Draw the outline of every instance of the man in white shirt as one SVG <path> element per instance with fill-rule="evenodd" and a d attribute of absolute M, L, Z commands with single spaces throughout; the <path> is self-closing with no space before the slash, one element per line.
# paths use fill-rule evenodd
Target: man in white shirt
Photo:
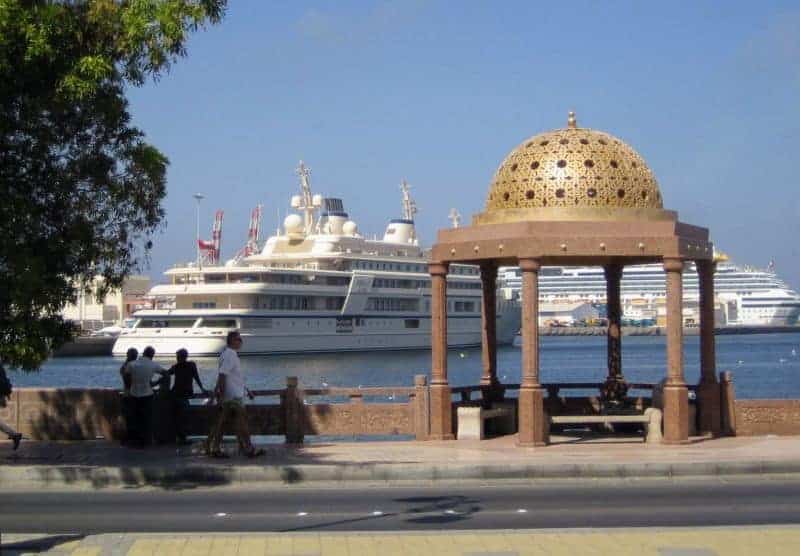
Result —
<path fill-rule="evenodd" d="M 230 421 L 234 426 L 240 451 L 249 457 L 264 455 L 264 450 L 256 449 L 251 443 L 244 400 L 245 395 L 253 399 L 252 393 L 246 387 L 239 359 L 238 352 L 242 344 L 242 339 L 238 331 L 230 331 L 227 336 L 226 345 L 219 358 L 219 372 L 215 392 L 215 397 L 220 404 L 219 415 L 209 434 L 206 447 L 207 454 L 212 457 L 224 458 L 229 456 L 220 448 L 225 424 Z"/>
<path fill-rule="evenodd" d="M 152 443 L 153 393 L 154 375 L 165 373 L 164 369 L 152 360 L 156 352 L 153 347 L 149 346 L 144 349 L 142 357 L 125 365 L 123 372 L 130 377 L 131 384 L 129 392 L 132 399 L 132 420 L 135 425 L 131 433 L 130 444 L 134 447 L 146 447 Z"/>

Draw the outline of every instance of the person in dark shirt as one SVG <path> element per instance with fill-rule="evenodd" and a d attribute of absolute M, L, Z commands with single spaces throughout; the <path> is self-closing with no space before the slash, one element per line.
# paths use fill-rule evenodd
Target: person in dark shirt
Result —
<path fill-rule="evenodd" d="M 174 376 L 174 381 L 171 392 L 173 403 L 173 414 L 175 425 L 177 444 L 182 445 L 187 445 L 188 425 L 187 421 L 189 402 L 193 394 L 193 381 L 196 381 L 200 389 L 204 394 L 208 393 L 203 386 L 199 376 L 196 364 L 188 359 L 188 353 L 186 349 L 181 349 L 176 352 L 177 363 L 169 369 L 168 374 Z"/>
<path fill-rule="evenodd" d="M 4 368 L 2 364 L 0 364 L 0 408 L 4 408 L 7 404 L 6 399 L 11 396 L 13 388 L 11 383 L 7 376 Z M 0 430 L 7 435 L 12 442 L 12 450 L 17 450 L 20 444 L 23 435 L 14 429 L 9 425 L 0 419 Z"/>

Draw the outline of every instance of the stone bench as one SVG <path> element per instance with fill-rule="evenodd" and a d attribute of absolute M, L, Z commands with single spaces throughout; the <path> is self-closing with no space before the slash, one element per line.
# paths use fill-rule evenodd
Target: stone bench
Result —
<path fill-rule="evenodd" d="M 649 408 L 645 410 L 643 415 L 559 415 L 550 417 L 550 424 L 591 424 L 634 423 L 641 423 L 645 425 L 646 437 L 645 442 L 649 444 L 656 444 L 662 442 L 662 414 L 661 410 L 654 408 Z"/>
<path fill-rule="evenodd" d="M 513 403 L 503 402 L 496 402 L 490 410 L 479 406 L 462 406 L 457 408 L 457 440 L 483 440 L 486 435 L 486 421 L 492 418 L 493 432 L 500 434 L 513 434 L 516 430 L 516 409 Z"/>

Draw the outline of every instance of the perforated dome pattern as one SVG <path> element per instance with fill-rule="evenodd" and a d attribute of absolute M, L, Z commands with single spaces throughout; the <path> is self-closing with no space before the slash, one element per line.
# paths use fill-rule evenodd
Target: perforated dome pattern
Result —
<path fill-rule="evenodd" d="M 662 209 L 663 205 L 658 183 L 643 158 L 627 144 L 607 133 L 578 127 L 570 127 L 536 135 L 525 141 L 512 151 L 503 161 L 496 172 L 491 184 L 486 205 L 487 212 L 504 209 L 560 207 L 643 208 Z M 570 116 L 570 125 L 575 125 L 574 115 Z"/>

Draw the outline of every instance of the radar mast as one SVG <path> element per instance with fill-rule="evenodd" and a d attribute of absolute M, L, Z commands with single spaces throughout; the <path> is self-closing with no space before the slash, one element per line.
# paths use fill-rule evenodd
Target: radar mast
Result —
<path fill-rule="evenodd" d="M 410 197 L 410 187 L 405 179 L 403 179 L 400 186 L 402 194 L 402 218 L 413 222 L 415 214 L 417 213 L 417 209 L 416 202 Z"/>
<path fill-rule="evenodd" d="M 310 169 L 300 160 L 296 173 L 300 178 L 301 194 L 298 205 L 293 207 L 302 212 L 304 216 L 304 230 L 306 235 L 312 234 L 314 223 L 314 213 L 320 203 L 316 203 L 311 190 L 310 181 Z"/>

